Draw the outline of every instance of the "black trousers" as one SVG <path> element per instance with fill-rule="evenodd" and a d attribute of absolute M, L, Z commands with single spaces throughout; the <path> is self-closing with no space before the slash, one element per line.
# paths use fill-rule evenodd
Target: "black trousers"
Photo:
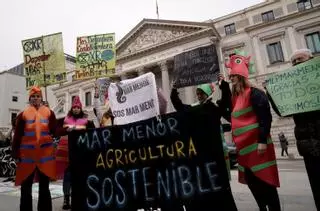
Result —
<path fill-rule="evenodd" d="M 278 195 L 277 188 L 263 181 L 254 175 L 249 169 L 245 169 L 245 179 L 247 183 L 249 188 L 253 195 L 259 207 L 260 211 L 281 211 L 280 201 Z"/>
<path fill-rule="evenodd" d="M 320 157 L 313 156 L 307 155 L 308 156 L 304 156 L 304 160 L 310 184 L 314 199 L 317 210 L 320 211 Z"/>
<path fill-rule="evenodd" d="M 284 156 L 284 152 L 286 152 L 286 155 L 289 156 L 288 152 L 288 148 L 282 148 L 281 155 L 282 156 Z"/>
<path fill-rule="evenodd" d="M 71 179 L 70 166 L 68 166 L 65 170 L 64 174 L 63 183 L 63 192 L 65 197 L 68 196 L 72 195 L 71 194 Z"/>
<path fill-rule="evenodd" d="M 33 211 L 32 186 L 34 178 L 35 172 L 37 172 L 39 177 L 39 188 L 38 207 L 37 211 L 52 211 L 52 205 L 51 196 L 49 188 L 49 184 L 50 180 L 47 176 L 42 173 L 37 169 L 27 178 L 27 179 L 22 182 L 21 187 L 20 209 L 20 211 Z"/>

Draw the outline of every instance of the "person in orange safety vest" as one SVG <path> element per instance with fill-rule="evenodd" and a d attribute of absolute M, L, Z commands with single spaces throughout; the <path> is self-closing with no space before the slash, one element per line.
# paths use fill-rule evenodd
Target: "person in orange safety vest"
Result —
<path fill-rule="evenodd" d="M 249 75 L 250 57 L 239 54 L 231 55 L 229 63 L 226 64 L 226 67 L 230 68 L 229 77 L 232 84 L 232 110 L 231 117 L 232 133 L 238 154 L 238 158 L 239 182 L 248 185 L 261 211 L 279 211 L 281 210 L 277 187 L 280 187 L 278 171 L 274 147 L 270 134 L 272 118 L 269 104 L 267 96 L 265 92 L 252 86 L 248 79 Z"/>
<path fill-rule="evenodd" d="M 40 87 L 32 87 L 29 92 L 29 101 L 30 105 L 22 112 L 17 116 L 16 126 L 12 146 L 12 154 L 14 158 L 18 160 L 16 172 L 16 177 L 15 186 L 21 186 L 20 211 L 32 211 L 32 185 L 36 174 L 38 176 L 39 184 L 39 190 L 38 211 L 52 211 L 52 205 L 51 196 L 49 188 L 49 182 L 56 179 L 56 164 L 54 152 L 54 148 L 52 136 L 55 135 L 55 131 L 57 122 L 54 112 L 50 110 L 47 106 L 42 105 L 42 93 Z"/>

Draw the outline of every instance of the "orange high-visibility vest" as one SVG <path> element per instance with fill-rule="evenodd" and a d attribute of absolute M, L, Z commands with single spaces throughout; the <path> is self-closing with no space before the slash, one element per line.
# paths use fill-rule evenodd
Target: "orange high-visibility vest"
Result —
<path fill-rule="evenodd" d="M 49 133 L 49 118 L 51 114 L 50 109 L 45 106 L 41 106 L 38 110 L 32 106 L 27 107 L 22 115 L 22 119 L 24 120 L 25 124 L 24 130 L 24 134 L 21 141 L 20 148 L 20 161 L 17 166 L 16 175 L 16 179 L 15 184 L 20 185 L 27 177 L 33 173 L 36 168 L 37 168 L 51 179 L 54 180 L 56 179 L 56 163 L 55 159 L 54 152 L 53 140 Z"/>
<path fill-rule="evenodd" d="M 269 134 L 267 141 L 267 151 L 263 154 L 259 155 L 257 151 L 259 136 L 259 124 L 255 113 L 252 106 L 250 99 L 251 92 L 251 88 L 247 88 L 242 95 L 233 97 L 232 101 L 233 107 L 232 117 L 231 118 L 233 139 L 236 145 L 238 153 L 238 158 L 239 182 L 245 184 L 244 172 L 245 168 L 250 169 L 254 174 L 256 176 L 267 183 L 274 186 L 279 187 L 280 185 L 278 171 L 275 154 L 274 146 L 271 139 L 271 137 Z"/>

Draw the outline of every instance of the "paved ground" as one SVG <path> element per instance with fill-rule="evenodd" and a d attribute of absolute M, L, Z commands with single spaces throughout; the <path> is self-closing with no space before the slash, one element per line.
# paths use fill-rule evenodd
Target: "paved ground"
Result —
<path fill-rule="evenodd" d="M 303 161 L 299 159 L 282 159 L 278 161 L 280 171 L 281 185 L 279 192 L 282 208 L 283 211 L 316 211 L 307 176 L 304 167 Z M 247 186 L 237 183 L 237 171 L 233 169 L 231 185 L 236 202 L 239 211 L 258 211 L 257 206 Z M 13 187 L 12 183 L 0 183 L 0 211 L 18 211 L 19 201 L 19 190 Z M 50 189 L 54 198 L 53 203 L 55 211 L 61 211 L 62 199 L 61 183 L 58 182 L 53 184 Z M 35 185 L 34 190 L 34 203 L 36 206 L 37 198 L 37 188 Z"/>
<path fill-rule="evenodd" d="M 309 183 L 305 169 L 304 164 L 302 160 L 278 160 L 279 168 L 280 171 L 281 187 L 278 189 L 281 202 L 282 210 L 285 211 L 316 211 Z M 236 202 L 239 211 L 258 211 L 257 206 L 254 199 L 247 186 L 241 184 L 237 182 L 237 175 L 236 171 L 232 171 L 232 178 L 231 185 L 232 189 Z"/>
<path fill-rule="evenodd" d="M 289 146 L 288 148 L 288 152 L 289 156 L 281 156 L 281 149 L 280 147 L 276 147 L 275 150 L 277 159 L 280 160 L 302 160 L 303 158 L 304 157 L 300 156 L 296 147 L 297 146 Z"/>

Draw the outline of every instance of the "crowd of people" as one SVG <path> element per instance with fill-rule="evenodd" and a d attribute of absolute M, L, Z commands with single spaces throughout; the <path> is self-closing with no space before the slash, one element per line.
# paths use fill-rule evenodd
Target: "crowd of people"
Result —
<path fill-rule="evenodd" d="M 230 122 L 232 130 L 232 139 L 236 146 L 238 155 L 238 178 L 239 182 L 247 185 L 255 199 L 260 211 L 281 211 L 278 189 L 280 184 L 274 145 L 270 135 L 272 120 L 270 103 L 276 114 L 280 115 L 275 104 L 267 91 L 259 88 L 249 82 L 250 57 L 238 54 L 233 54 L 226 65 L 229 69 L 229 83 L 221 74 L 217 83 L 222 93 L 222 98 L 214 102 L 212 96 L 214 89 L 214 84 L 204 84 L 197 86 L 196 93 L 198 101 L 191 105 L 184 104 L 179 97 L 179 93 L 173 84 L 170 99 L 176 111 L 183 111 L 193 106 L 203 106 L 210 107 L 216 114 Z M 62 207 L 65 211 L 71 208 L 71 181 L 68 157 L 68 133 L 75 130 L 81 130 L 98 127 L 112 126 L 115 122 L 108 101 L 101 106 L 99 102 L 99 94 L 96 88 L 94 107 L 94 112 L 99 123 L 95 125 L 84 111 L 79 97 L 75 97 L 69 112 L 63 120 L 57 120 L 55 114 L 43 100 L 41 89 L 33 86 L 29 93 L 29 106 L 16 117 L 10 135 L 12 158 L 16 160 L 15 184 L 21 188 L 20 211 L 32 211 L 32 185 L 35 181 L 39 182 L 39 190 L 38 211 L 52 211 L 52 205 L 49 187 L 49 182 L 59 179 L 63 179 L 63 185 L 64 201 Z M 298 152 L 303 156 L 317 210 L 320 210 L 320 155 L 315 153 L 310 146 L 311 140 L 314 147 L 320 148 L 320 110 L 316 111 L 292 115 L 296 126 L 294 131 L 297 142 Z M 313 58 L 309 49 L 303 49 L 295 52 L 291 58 L 292 65 L 296 65 Z M 166 114 L 167 100 L 159 89 L 158 94 L 161 114 Z M 287 155 L 287 140 L 282 132 L 279 137 L 282 146 Z M 227 149 L 224 148 L 226 157 L 226 166 L 228 166 Z M 223 138 L 223 129 L 221 125 L 221 133 Z M 224 146 L 226 146 L 224 139 L 222 139 Z M 105 99 L 109 99 L 106 94 Z"/>

